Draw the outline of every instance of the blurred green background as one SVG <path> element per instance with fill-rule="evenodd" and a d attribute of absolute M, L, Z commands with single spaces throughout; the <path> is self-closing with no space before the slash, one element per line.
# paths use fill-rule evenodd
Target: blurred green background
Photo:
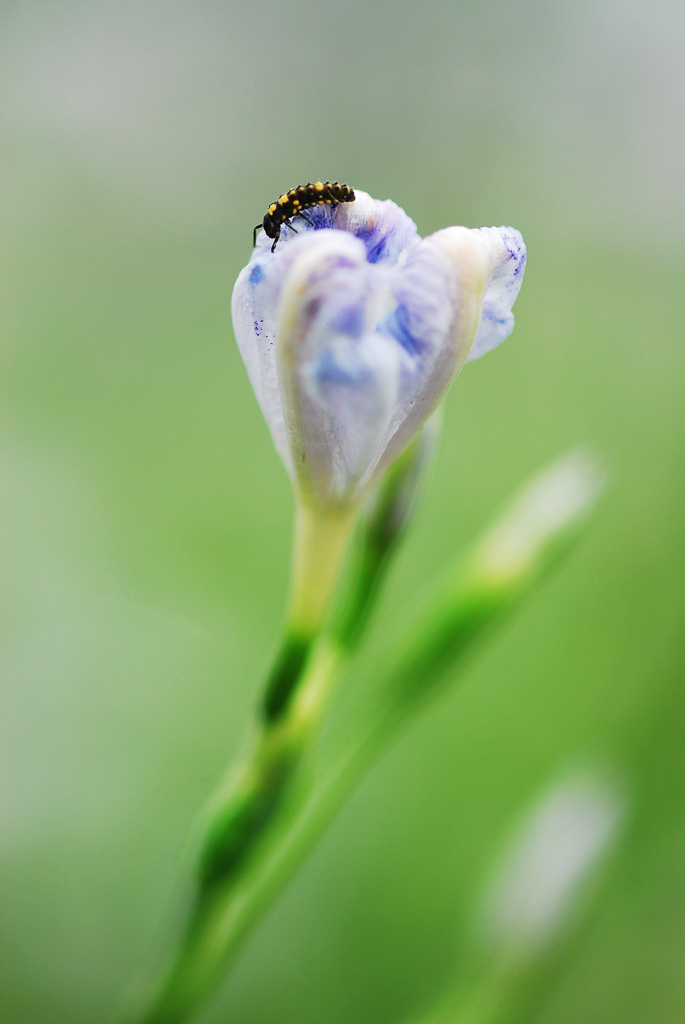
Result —
<path fill-rule="evenodd" d="M 414 529 L 395 568 L 355 685 L 371 684 L 374 660 L 400 629 L 402 610 L 527 475 L 578 442 L 594 445 L 613 469 L 613 485 L 588 535 L 563 566 L 470 664 L 462 686 L 418 720 L 376 769 L 251 940 L 231 981 L 203 1018 L 206 1024 L 391 1024 L 421 1011 L 458 972 L 476 889 L 513 817 L 563 765 L 588 755 L 618 763 L 633 790 L 633 815 L 624 843 L 584 928 L 534 1013 L 539 1024 L 678 1022 L 685 1016 L 685 711 L 680 690 L 685 544 L 682 507 L 684 457 L 682 286 L 685 264 L 684 12 L 679 2 L 533 2 L 315 3 L 22 2 L 5 5 L 1 38 L 6 216 L 2 234 L 7 395 L 2 404 L 2 459 L 9 498 L 4 667 L 9 693 L 3 748 L 9 780 L 3 836 L 3 1020 L 11 1024 L 84 1024 L 104 1020 L 151 950 L 165 941 L 173 889 L 184 876 L 188 825 L 241 739 L 278 633 L 287 584 L 292 497 L 235 348 L 228 315 L 231 284 L 250 253 L 252 228 L 279 191 L 317 176 L 344 181 L 402 204 L 424 234 L 448 224 L 513 224 L 525 234 L 530 258 L 513 336 L 497 353 L 467 367 L 450 394 L 441 454 Z"/>

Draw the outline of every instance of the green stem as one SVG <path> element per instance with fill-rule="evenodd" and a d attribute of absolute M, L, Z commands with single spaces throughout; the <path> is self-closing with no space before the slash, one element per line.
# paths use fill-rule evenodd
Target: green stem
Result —
<path fill-rule="evenodd" d="M 254 900 L 255 883 L 271 853 L 283 844 L 284 836 L 309 793 L 304 769 L 337 678 L 353 646 L 352 634 L 359 635 L 358 620 L 369 613 L 372 603 L 371 592 L 364 587 L 364 600 L 353 599 L 345 620 L 349 629 L 327 637 L 321 632 L 356 515 L 350 509 L 315 515 L 302 504 L 297 511 L 292 581 L 287 630 L 270 675 L 264 704 L 248 751 L 239 768 L 232 772 L 213 800 L 204 828 L 198 880 L 188 923 L 174 963 L 142 1024 L 174 1024 L 184 1021 L 217 982 L 258 914 L 260 903 Z M 374 571 L 368 552 L 359 568 L 370 588 Z"/>
<path fill-rule="evenodd" d="M 366 529 L 363 534 L 344 612 L 329 636 L 309 632 L 322 621 L 336 578 L 330 566 L 340 564 L 352 523 L 351 518 L 336 516 L 319 523 L 304 509 L 299 510 L 297 524 L 289 633 L 285 637 L 271 673 L 265 710 L 240 769 L 232 773 L 214 798 L 205 827 L 199 877 L 189 920 L 179 951 L 163 985 L 140 1024 L 181 1024 L 216 984 L 270 899 L 271 886 L 262 884 L 280 850 L 288 845 L 287 834 L 310 793 L 302 770 L 339 675 L 361 635 L 361 624 L 369 618 L 393 543 L 384 544 Z M 323 562 L 329 567 L 326 573 L 318 572 Z M 302 632 L 293 632 L 293 622 Z"/>
<path fill-rule="evenodd" d="M 263 707 L 263 715 L 267 722 L 273 722 L 283 715 L 303 673 L 311 649 L 324 624 L 343 559 L 358 512 L 356 507 L 323 511 L 314 511 L 299 501 L 296 515 L 292 578 L 288 612 L 283 640 L 267 683 Z"/>
<path fill-rule="evenodd" d="M 517 1002 L 517 991 L 516 978 L 506 971 L 506 965 L 495 960 L 477 974 L 467 977 L 426 1013 L 417 1018 L 412 1019 L 411 1024 L 503 1024 L 519 1019 L 517 1014 L 512 1012 Z"/>
<path fill-rule="evenodd" d="M 299 501 L 296 514 L 292 581 L 288 617 L 288 630 L 291 634 L 311 637 L 319 632 L 325 618 L 339 573 L 341 564 L 358 512 L 357 506 L 341 508 L 335 507 L 329 510 L 314 510 Z"/>
<path fill-rule="evenodd" d="M 425 672 L 440 678 L 449 661 L 466 652 L 502 603 L 488 591 L 486 604 L 490 614 L 483 614 L 484 594 L 477 599 L 470 578 L 453 592 L 449 615 L 445 609 L 436 629 L 435 608 L 417 625 L 410 648 L 415 654 L 406 661 L 401 657 L 387 676 L 380 701 L 345 743 L 337 762 L 310 795 L 302 786 L 296 794 L 289 774 L 288 801 L 282 801 L 277 815 L 272 815 L 268 841 L 257 848 L 247 834 L 242 845 L 251 851 L 250 861 L 230 861 L 215 852 L 205 865 L 192 919 L 182 949 L 150 1016 L 143 1018 L 142 1024 L 179 1024 L 218 981 L 257 918 L 301 862 L 403 722 L 417 699 L 428 693 Z M 341 647 L 324 638 L 316 648 L 281 727 L 305 747 L 322 714 L 335 678 L 349 654 Z M 255 793 L 265 786 L 267 775 L 257 775 L 257 788 L 245 804 L 255 806 Z M 256 762 L 270 767 L 270 758 L 265 747 Z M 433 647 L 433 657 L 425 656 L 425 643 Z M 216 835 L 226 834 L 223 825 Z"/>
<path fill-rule="evenodd" d="M 177 956 L 147 1015 L 138 1018 L 142 1024 L 181 1024 L 219 981 L 227 965 L 238 948 L 246 930 L 246 909 L 251 905 L 254 883 L 270 851 L 278 847 L 306 788 L 301 770 L 339 672 L 343 655 L 336 645 L 322 641 L 313 652 L 287 711 L 277 723 L 261 727 L 241 771 L 229 778 L 214 800 L 206 833 L 199 875 L 190 916 Z"/>

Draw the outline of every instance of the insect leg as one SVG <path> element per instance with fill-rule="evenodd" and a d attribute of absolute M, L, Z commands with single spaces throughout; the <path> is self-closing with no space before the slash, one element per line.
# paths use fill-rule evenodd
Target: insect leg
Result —
<path fill-rule="evenodd" d="M 295 215 L 301 217 L 307 221 L 312 227 L 315 227 L 314 223 L 307 214 L 306 214 L 302 211 L 297 211 L 299 212 Z"/>
<path fill-rule="evenodd" d="M 283 223 L 291 230 L 295 233 L 299 233 L 296 228 L 292 225 L 291 220 L 287 218 L 285 218 Z"/>

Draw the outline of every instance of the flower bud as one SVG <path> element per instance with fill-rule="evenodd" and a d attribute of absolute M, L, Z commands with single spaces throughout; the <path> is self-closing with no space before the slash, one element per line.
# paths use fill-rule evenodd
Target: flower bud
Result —
<path fill-rule="evenodd" d="M 392 201 L 380 202 L 357 190 L 355 201 L 306 211 L 313 224 L 298 220 L 297 235 L 284 228 L 275 252 L 262 234 L 248 264 L 238 277 L 231 304 L 236 338 L 260 406 L 301 501 L 313 509 L 345 508 L 361 502 L 438 406 L 464 362 L 494 348 L 513 330 L 512 306 L 520 288 L 525 262 L 525 247 L 519 233 L 510 228 L 446 228 L 421 240 L 410 218 Z"/>

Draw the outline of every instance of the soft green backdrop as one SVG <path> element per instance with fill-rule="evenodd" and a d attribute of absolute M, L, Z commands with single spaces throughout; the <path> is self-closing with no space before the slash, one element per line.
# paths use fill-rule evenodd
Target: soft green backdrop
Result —
<path fill-rule="evenodd" d="M 447 224 L 514 224 L 528 240 L 529 264 L 513 337 L 496 353 L 466 368 L 449 397 L 441 455 L 415 528 L 399 560 L 374 630 L 375 653 L 392 641 L 404 606 L 524 477 L 572 445 L 592 443 L 613 469 L 613 487 L 584 543 L 470 666 L 463 685 L 416 723 L 369 779 L 250 943 L 232 981 L 202 1019 L 209 1024 L 394 1024 L 429 1003 L 458 968 L 476 887 L 511 820 L 554 772 L 583 757 L 617 760 L 633 788 L 635 816 L 591 917 L 538 1009 L 539 1024 L 676 1024 L 685 1015 L 685 708 L 682 701 L 684 370 L 684 17 L 679 2 L 562 2 L 286 3 L 22 2 L 4 6 L 0 82 L 6 112 L 3 337 L 9 393 L 2 403 L 2 460 L 9 503 L 3 667 L 10 695 L 4 725 L 9 791 L 3 835 L 3 1020 L 11 1024 L 87 1024 L 102 1021 L 151 949 L 164 941 L 189 823 L 240 740 L 277 635 L 287 583 L 292 498 L 233 343 L 228 313 L 231 284 L 250 252 L 252 227 L 281 189 L 317 177 L 336 178 L 404 205 L 423 234 Z M 372 678 L 372 653 L 359 667 L 357 686 Z"/>

